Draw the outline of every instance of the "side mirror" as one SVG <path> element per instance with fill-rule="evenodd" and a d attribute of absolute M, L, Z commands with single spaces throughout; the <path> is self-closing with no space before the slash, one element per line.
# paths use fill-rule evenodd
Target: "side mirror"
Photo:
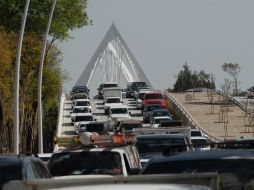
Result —
<path fill-rule="evenodd" d="M 123 103 L 123 101 L 120 102 Z"/>
<path fill-rule="evenodd" d="M 74 111 L 70 111 L 70 114 L 74 113 L 72 112 Z"/>
<path fill-rule="evenodd" d="M 136 168 L 131 168 L 129 174 L 132 175 L 136 175 L 140 174 L 141 170 L 142 169 Z"/>
<path fill-rule="evenodd" d="M 130 117 L 131 116 L 131 112 L 129 112 Z"/>
<path fill-rule="evenodd" d="M 95 121 L 97 121 L 96 117 L 94 120 Z"/>

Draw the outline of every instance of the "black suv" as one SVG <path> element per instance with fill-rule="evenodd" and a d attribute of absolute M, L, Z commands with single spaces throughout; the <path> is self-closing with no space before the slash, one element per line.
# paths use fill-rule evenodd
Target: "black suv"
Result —
<path fill-rule="evenodd" d="M 39 158 L 28 156 L 23 157 L 21 156 L 0 155 L 0 189 L 2 189 L 3 185 L 6 183 L 11 180 L 25 180 L 34 179 L 47 178 L 51 178 L 51 174 L 47 168 Z"/>

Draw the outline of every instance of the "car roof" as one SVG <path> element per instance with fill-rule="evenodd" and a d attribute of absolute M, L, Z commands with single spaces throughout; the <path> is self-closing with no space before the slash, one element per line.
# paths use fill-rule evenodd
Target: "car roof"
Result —
<path fill-rule="evenodd" d="M 114 104 L 110 105 L 110 108 L 128 108 L 128 106 L 123 104 Z"/>
<path fill-rule="evenodd" d="M 125 119 L 127 120 L 122 120 L 121 123 L 126 124 L 141 124 L 141 122 L 137 120 L 129 119 Z"/>
<path fill-rule="evenodd" d="M 197 140 L 195 139 L 203 140 L 207 140 L 207 138 L 200 136 L 191 136 L 191 140 Z"/>
<path fill-rule="evenodd" d="M 157 157 L 151 160 L 151 163 L 174 162 L 172 161 L 185 161 L 200 160 L 204 160 L 223 159 L 254 159 L 254 151 L 252 150 L 249 151 L 245 150 L 208 150 L 206 151 L 188 151 L 175 155 L 168 157 Z"/>
<path fill-rule="evenodd" d="M 161 91 L 146 91 L 145 94 L 162 94 Z"/>
<path fill-rule="evenodd" d="M 90 101 L 90 99 L 75 99 L 77 100 L 72 100 L 77 102 L 86 101 Z"/>

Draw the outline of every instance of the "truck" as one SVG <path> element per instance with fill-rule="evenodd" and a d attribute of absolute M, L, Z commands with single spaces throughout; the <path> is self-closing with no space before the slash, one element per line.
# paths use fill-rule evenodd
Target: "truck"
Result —
<path fill-rule="evenodd" d="M 105 101 L 107 97 L 120 97 L 120 101 L 122 101 L 122 89 L 118 88 L 104 88 L 103 91 L 103 97 L 104 101 Z"/>

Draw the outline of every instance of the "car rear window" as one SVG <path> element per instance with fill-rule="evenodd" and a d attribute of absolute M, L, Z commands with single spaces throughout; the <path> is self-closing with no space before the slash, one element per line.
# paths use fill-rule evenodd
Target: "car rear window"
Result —
<path fill-rule="evenodd" d="M 163 99 L 163 98 L 162 94 L 145 94 L 144 97 L 145 100 L 150 99 Z"/>
<path fill-rule="evenodd" d="M 163 139 L 159 138 L 153 139 L 144 139 L 138 138 L 137 141 L 137 147 L 140 154 L 152 153 L 161 152 L 161 153 L 165 151 L 169 146 L 176 145 L 182 145 L 186 144 L 184 138 L 173 138 Z"/>
<path fill-rule="evenodd" d="M 120 154 L 116 152 L 112 152 L 100 151 L 101 152 L 93 151 L 87 151 L 83 152 L 63 153 L 62 153 L 54 155 L 50 161 L 49 165 L 49 169 L 53 177 L 54 176 L 77 175 L 103 174 L 118 175 L 122 175 L 122 171 L 121 158 Z"/>

